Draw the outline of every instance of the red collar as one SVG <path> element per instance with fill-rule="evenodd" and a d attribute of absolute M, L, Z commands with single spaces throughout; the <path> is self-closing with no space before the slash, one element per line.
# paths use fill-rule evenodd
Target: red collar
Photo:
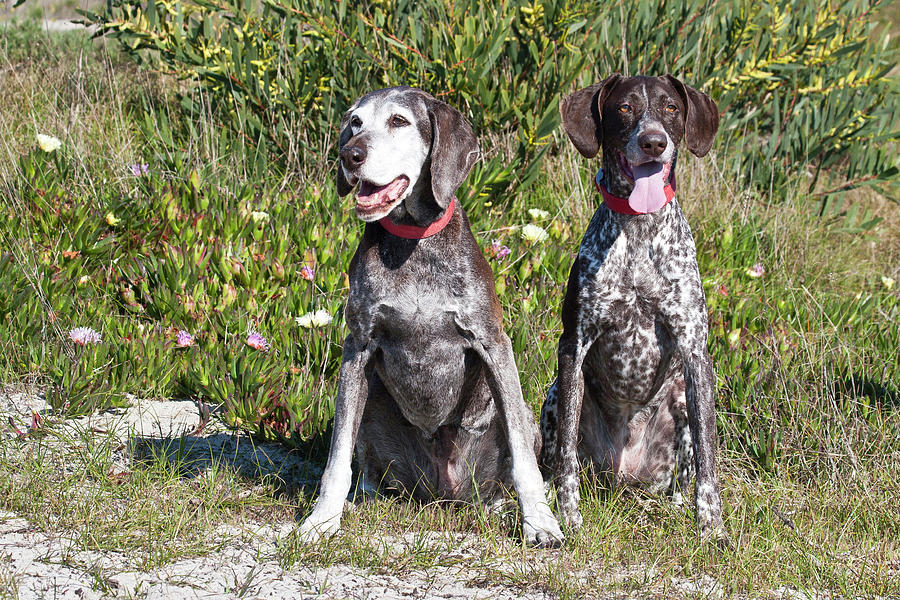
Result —
<path fill-rule="evenodd" d="M 647 214 L 635 211 L 629 206 L 627 198 L 623 198 L 616 196 L 609 192 L 604 184 L 604 173 L 601 168 L 597 173 L 594 179 L 594 184 L 597 189 L 602 195 L 605 203 L 612 211 L 623 214 L 630 215 L 634 215 Z M 676 184 L 675 180 L 674 169 L 670 173 L 669 180 L 664 188 L 664 192 L 666 197 L 666 202 L 663 206 L 667 205 L 675 196 L 675 188 Z"/>
<path fill-rule="evenodd" d="M 410 225 L 400 225 L 393 223 L 387 215 L 378 221 L 385 230 L 396 236 L 407 239 L 422 239 L 430 237 L 442 231 L 448 224 L 453 216 L 456 198 L 452 198 L 450 203 L 445 212 L 440 218 L 426 227 L 421 227 Z"/>

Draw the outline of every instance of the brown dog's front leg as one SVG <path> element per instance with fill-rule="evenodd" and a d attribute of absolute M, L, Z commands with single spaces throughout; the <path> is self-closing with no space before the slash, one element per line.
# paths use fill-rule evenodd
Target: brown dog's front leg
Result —
<path fill-rule="evenodd" d="M 721 499 L 715 464 L 715 454 L 717 442 L 714 393 L 714 376 L 711 358 L 705 348 L 682 351 L 685 373 L 686 390 L 685 392 L 689 426 L 694 446 L 694 460 L 696 473 L 695 488 L 695 512 L 702 540 L 713 539 L 728 544 L 728 537 L 723 524 Z"/>
<path fill-rule="evenodd" d="M 492 344 L 473 344 L 486 366 L 487 382 L 502 417 L 509 445 L 512 465 L 512 481 L 519 499 L 523 516 L 523 528 L 526 540 L 530 546 L 555 547 L 564 543 L 564 537 L 547 501 L 534 450 L 535 423 L 533 415 L 525 403 L 513 354 L 511 340 L 501 332 Z"/>
<path fill-rule="evenodd" d="M 367 398 L 368 388 L 365 371 L 373 350 L 369 346 L 361 346 L 352 336 L 348 336 L 344 344 L 338 391 L 336 400 L 333 432 L 327 464 L 322 476 L 319 495 L 311 513 L 300 526 L 300 539 L 305 543 L 313 543 L 338 531 L 345 500 L 352 484 L 352 457 L 358 430 Z"/>
<path fill-rule="evenodd" d="M 558 374 L 557 383 L 558 405 L 558 423 L 555 480 L 557 491 L 557 502 L 562 519 L 572 531 L 577 531 L 582 526 L 582 518 L 578 506 L 580 498 L 579 485 L 579 469 L 577 455 L 578 432 L 583 398 L 583 375 L 582 371 L 583 353 L 578 344 L 571 343 L 563 339 L 560 343 L 558 354 Z"/>

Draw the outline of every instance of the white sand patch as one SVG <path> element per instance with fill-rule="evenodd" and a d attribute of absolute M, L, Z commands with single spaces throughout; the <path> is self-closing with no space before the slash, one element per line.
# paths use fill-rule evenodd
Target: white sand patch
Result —
<path fill-rule="evenodd" d="M 542 590 L 514 585 L 523 573 L 555 572 L 558 551 L 515 553 L 486 561 L 489 542 L 473 534 L 426 531 L 382 536 L 372 564 L 385 563 L 379 568 L 370 569 L 343 564 L 299 564 L 285 570 L 279 561 L 279 544 L 296 528 L 295 522 L 262 523 L 249 518 L 238 524 L 222 524 L 215 531 L 216 542 L 205 555 L 178 558 L 153 569 L 143 568 L 144 558 L 113 550 L 86 550 L 72 531 L 40 531 L 21 515 L 0 510 L 0 598 L 93 600 L 101 598 L 198 599 L 246 597 L 264 599 L 363 599 L 438 598 L 448 600 L 495 599 L 547 600 L 555 597 Z M 126 473 L 147 457 L 168 459 L 188 476 L 204 476 L 221 463 L 250 478 L 277 477 L 287 484 L 316 483 L 321 472 L 283 445 L 258 442 L 228 430 L 213 414 L 207 423 L 201 423 L 201 410 L 195 402 L 134 400 L 130 407 L 62 421 L 55 417 L 46 402 L 37 394 L 0 389 L 0 451 L 14 452 L 30 443 L 28 431 L 34 412 L 44 416 L 44 428 L 54 428 L 60 435 L 41 436 L 41 443 L 55 448 L 70 461 L 71 445 L 83 444 L 87 435 L 109 440 L 114 446 L 114 468 Z M 663 576 L 648 565 L 605 566 L 603 556 L 581 568 L 558 576 L 585 585 L 599 580 L 606 583 L 591 597 L 620 599 L 693 597 L 716 598 L 726 596 L 722 585 L 709 575 L 696 578 L 670 578 L 667 589 L 658 588 Z M 435 558 L 430 568 L 390 565 L 396 557 L 413 556 L 424 549 Z M 801 600 L 825 597 L 819 593 L 780 588 L 762 596 Z M 621 585 L 636 578 L 649 582 L 639 593 L 623 593 Z M 10 416 L 27 436 L 22 441 L 7 423 Z"/>

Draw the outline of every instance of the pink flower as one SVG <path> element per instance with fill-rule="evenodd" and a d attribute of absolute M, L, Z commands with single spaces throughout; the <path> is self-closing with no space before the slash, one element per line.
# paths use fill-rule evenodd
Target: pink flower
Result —
<path fill-rule="evenodd" d="M 309 281 L 313 281 L 315 275 L 315 271 L 311 266 L 305 265 L 301 268 L 300 273 L 301 277 Z"/>
<path fill-rule="evenodd" d="M 257 332 L 251 330 L 248 334 L 245 344 L 253 348 L 265 352 L 269 350 L 269 344 L 263 336 Z"/>
<path fill-rule="evenodd" d="M 132 175 L 136 177 L 144 176 L 149 175 L 149 164 L 144 163 L 142 164 L 133 164 L 129 167 Z"/>
<path fill-rule="evenodd" d="M 193 336 L 188 332 L 184 330 L 179 330 L 176 335 L 176 347 L 183 348 L 192 346 L 194 342 Z"/>
<path fill-rule="evenodd" d="M 79 327 L 73 329 L 68 332 L 68 336 L 71 341 L 77 345 L 85 346 L 100 343 L 102 340 L 101 335 L 96 331 L 88 327 Z"/>
<path fill-rule="evenodd" d="M 506 246 L 495 240 L 492 244 L 489 253 L 491 257 L 495 257 L 501 259 L 511 254 L 511 250 Z"/>

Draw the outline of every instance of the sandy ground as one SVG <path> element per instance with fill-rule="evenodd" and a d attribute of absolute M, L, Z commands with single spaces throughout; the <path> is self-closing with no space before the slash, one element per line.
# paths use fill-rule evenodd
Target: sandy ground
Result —
<path fill-rule="evenodd" d="M 13 580 L 19 599 L 57 598 L 61 599 L 126 598 L 228 598 L 239 597 L 272 599 L 291 598 L 440 598 L 445 599 L 498 598 L 548 598 L 541 594 L 525 594 L 497 587 L 476 587 L 468 584 L 464 567 L 441 567 L 428 572 L 414 571 L 401 577 L 368 573 L 362 569 L 341 565 L 324 568 L 301 566 L 285 571 L 276 561 L 274 539 L 290 530 L 291 524 L 276 528 L 261 525 L 256 531 L 231 532 L 233 541 L 220 550 L 203 557 L 179 560 L 153 571 L 141 571 L 127 557 L 117 553 L 80 551 L 62 532 L 50 534 L 34 531 L 26 520 L 13 515 L 0 513 L 0 561 L 7 563 L 0 568 L 0 579 Z M 101 586 L 96 576 L 99 572 L 105 576 Z"/>
<path fill-rule="evenodd" d="M 140 569 L 140 558 L 116 551 L 89 551 L 79 546 L 73 532 L 40 530 L 21 515 L 0 511 L 0 598 L 34 599 L 165 598 L 358 599 L 431 598 L 452 600 L 475 599 L 550 599 L 552 595 L 485 580 L 485 569 L 472 567 L 482 556 L 484 542 L 473 535 L 457 534 L 448 547 L 446 532 L 432 535 L 446 565 L 426 570 L 404 569 L 402 575 L 391 574 L 390 568 L 375 571 L 342 564 L 328 566 L 298 565 L 286 570 L 279 565 L 277 542 L 293 530 L 296 522 L 264 523 L 249 521 L 240 528 L 224 525 L 215 532 L 221 546 L 202 557 L 182 558 L 151 570 Z M 214 414 L 200 431 L 201 410 L 191 401 L 147 401 L 134 398 L 129 409 L 105 412 L 52 425 L 79 436 L 87 432 L 99 436 L 113 436 L 120 442 L 114 458 L 117 467 L 128 472 L 144 450 L 178 446 L 179 459 L 200 470 L 224 456 L 243 475 L 258 478 L 275 472 L 286 481 L 315 483 L 322 472 L 279 444 L 260 444 L 226 430 Z M 11 391 L 0 388 L 0 444 L 17 443 L 10 419 L 21 431 L 36 413 L 46 413 L 50 409 L 39 395 Z M 594 598 L 721 598 L 727 595 L 720 584 L 707 575 L 696 579 L 672 579 L 668 593 L 650 589 L 636 597 L 598 591 Z M 553 552 L 532 554 L 529 566 L 511 560 L 492 566 L 496 572 L 514 574 L 524 568 L 540 567 L 541 560 L 553 561 Z M 401 551 L 429 542 L 428 531 L 406 536 L 385 536 L 384 543 Z M 785 588 L 771 591 L 766 597 L 802 600 L 826 597 Z M 629 566 L 610 581 L 640 572 L 653 581 L 652 567 Z"/>
<path fill-rule="evenodd" d="M 77 20 L 81 18 L 77 10 L 87 10 L 94 11 L 104 8 L 107 0 L 27 0 L 20 6 L 13 8 L 18 0 L 0 0 L 0 20 L 7 19 L 15 19 L 20 20 L 29 19 L 40 19 L 50 21 L 58 21 Z"/>
<path fill-rule="evenodd" d="M 233 598 L 433 598 L 452 599 L 493 598 L 550 598 L 542 593 L 524 593 L 518 589 L 484 584 L 482 572 L 468 571 L 465 564 L 479 553 L 477 540 L 461 538 L 453 550 L 455 566 L 408 572 L 400 577 L 345 565 L 325 567 L 298 566 L 286 571 L 278 565 L 276 542 L 292 530 L 295 523 L 268 524 L 251 522 L 240 530 L 225 526 L 220 533 L 225 542 L 220 549 L 202 557 L 177 560 L 155 570 L 141 571 L 137 559 L 123 553 L 87 551 L 79 547 L 68 531 L 40 531 L 20 515 L 0 511 L 0 598 L 6 594 L 25 600 L 44 598 L 75 599 L 106 598 Z M 277 472 L 285 479 L 317 479 L 319 472 L 278 444 L 254 444 L 249 439 L 226 432 L 214 416 L 200 434 L 196 431 L 201 419 L 196 403 L 185 401 L 143 401 L 135 399 L 132 408 L 73 419 L 57 426 L 74 432 L 92 431 L 104 436 L 112 434 L 124 443 L 130 438 L 141 439 L 133 456 L 117 455 L 116 460 L 125 471 L 143 448 L 177 441 L 193 466 L 201 468 L 215 456 L 229 455 L 229 460 L 240 472 L 254 477 Z M 0 416 L 5 439 L 14 435 L 8 424 L 10 415 L 21 430 L 31 419 L 31 415 L 49 410 L 40 396 L 0 391 Z M 390 539 L 390 544 L 416 544 L 416 540 Z"/>

